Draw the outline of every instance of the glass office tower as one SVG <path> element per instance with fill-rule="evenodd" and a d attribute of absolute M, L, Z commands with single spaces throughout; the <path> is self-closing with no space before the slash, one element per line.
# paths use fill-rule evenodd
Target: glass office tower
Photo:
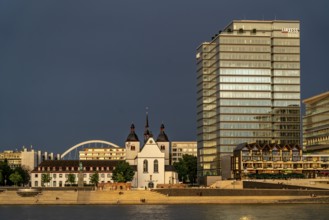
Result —
<path fill-rule="evenodd" d="M 299 21 L 265 21 L 235 20 L 221 31 L 213 36 L 211 41 L 201 44 L 197 49 L 197 104 L 198 176 L 221 176 L 230 177 L 229 164 L 223 162 L 220 158 L 231 155 L 237 145 L 244 142 L 251 143 L 261 143 L 300 144 L 300 44 Z"/>

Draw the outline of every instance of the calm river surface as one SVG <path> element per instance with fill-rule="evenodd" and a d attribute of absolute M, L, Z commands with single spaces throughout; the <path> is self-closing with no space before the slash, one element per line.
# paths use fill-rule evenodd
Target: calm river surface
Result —
<path fill-rule="evenodd" d="M 94 220 L 117 219 L 131 220 L 138 219 L 144 220 L 163 219 L 196 219 L 200 220 L 231 219 L 252 220 L 256 219 L 277 220 L 283 220 L 288 219 L 297 220 L 310 219 L 314 220 L 319 219 L 329 219 L 329 205 L 325 204 L 305 204 L 301 205 L 291 204 L 269 205 L 264 205 L 117 205 L 111 205 L 107 206 L 101 205 L 94 206 L 90 205 L 54 206 L 47 205 L 33 206 L 0 206 L 0 220 L 49 220 L 60 220 L 64 219 L 77 220 L 85 220 L 90 219 Z"/>

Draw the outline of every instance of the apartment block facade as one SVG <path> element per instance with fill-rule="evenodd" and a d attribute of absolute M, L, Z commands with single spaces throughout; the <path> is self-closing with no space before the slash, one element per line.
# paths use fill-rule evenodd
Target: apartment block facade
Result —
<path fill-rule="evenodd" d="M 251 144 L 243 143 L 238 145 L 234 151 L 234 154 L 232 162 L 232 169 L 234 174 L 234 178 L 241 179 L 248 178 L 248 174 L 289 174 L 293 173 L 298 174 L 302 174 L 307 178 L 328 177 L 329 173 L 329 154 L 322 155 L 318 154 L 303 154 L 302 147 L 296 144 L 264 144 L 262 145 L 254 143 Z"/>
<path fill-rule="evenodd" d="M 174 164 L 175 162 L 179 162 L 179 159 L 183 157 L 183 155 L 188 154 L 188 155 L 197 156 L 197 142 L 195 141 L 175 141 L 171 142 L 171 164 Z"/>

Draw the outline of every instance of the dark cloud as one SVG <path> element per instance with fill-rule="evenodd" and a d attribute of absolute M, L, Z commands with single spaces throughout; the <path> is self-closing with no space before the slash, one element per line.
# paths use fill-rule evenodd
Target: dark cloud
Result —
<path fill-rule="evenodd" d="M 321 92 L 328 90 L 326 70 L 329 32 L 329 24 L 328 1 L 246 1 L 242 0 L 236 1 L 105 1 L 51 1 L 0 1 L 0 150 L 18 148 L 24 145 L 33 145 L 38 148 L 61 153 L 70 146 L 88 139 L 104 139 L 122 145 L 129 131 L 130 122 L 134 122 L 139 136 L 142 136 L 145 117 L 145 106 L 149 107 L 151 128 L 157 136 L 162 120 L 166 125 L 167 131 L 171 140 L 196 140 L 196 99 L 195 50 L 198 45 L 207 40 L 234 19 L 292 19 L 301 21 L 302 67 L 302 98 L 306 98 Z"/>

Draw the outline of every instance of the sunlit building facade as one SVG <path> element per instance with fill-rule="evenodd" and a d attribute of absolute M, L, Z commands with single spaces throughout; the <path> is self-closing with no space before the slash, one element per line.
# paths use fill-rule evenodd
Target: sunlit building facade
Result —
<path fill-rule="evenodd" d="M 2 152 L 0 152 L 0 162 L 8 161 L 7 162 L 8 166 L 13 169 L 14 169 L 18 167 L 22 167 L 30 171 L 34 169 L 37 165 L 43 161 L 48 160 L 57 160 L 61 157 L 59 156 L 61 155 L 57 154 L 39 151 L 35 151 L 34 149 L 28 149 L 23 146 L 21 150 L 6 150 Z"/>
<path fill-rule="evenodd" d="M 306 108 L 305 116 L 303 118 L 303 140 L 304 148 L 307 152 L 320 153 L 329 153 L 329 91 L 324 93 L 311 97 L 307 99 L 303 100 Z"/>
<path fill-rule="evenodd" d="M 82 160 L 124 160 L 126 156 L 125 154 L 125 150 L 124 148 L 108 147 L 106 148 L 85 148 L 81 151 L 79 151 L 79 159 Z"/>
<path fill-rule="evenodd" d="M 226 174 L 222 168 L 221 159 L 232 154 L 235 147 L 242 142 L 254 143 L 300 144 L 300 26 L 299 21 L 265 21 L 235 20 L 213 37 L 211 41 L 201 44 L 197 49 L 197 112 L 198 176 L 209 176 L 214 175 L 230 177 L 230 169 Z"/>
<path fill-rule="evenodd" d="M 9 167 L 13 169 L 21 166 L 21 153 L 20 151 L 6 150 L 2 152 L 0 152 L 0 162 L 4 162 L 6 160 Z"/>
<path fill-rule="evenodd" d="M 328 177 L 329 171 L 329 155 L 327 154 L 319 155 L 321 154 L 303 154 L 302 147 L 296 144 L 264 144 L 250 143 L 252 144 L 242 143 L 235 148 L 232 163 L 232 169 L 234 174 L 234 178 L 241 179 L 248 178 L 248 174 L 292 174 L 290 173 L 303 174 L 307 178 Z"/>
<path fill-rule="evenodd" d="M 197 142 L 195 141 L 175 141 L 171 142 L 171 164 L 176 163 L 174 162 L 179 162 L 179 159 L 183 157 L 183 155 L 187 154 L 188 155 L 197 156 Z"/>

